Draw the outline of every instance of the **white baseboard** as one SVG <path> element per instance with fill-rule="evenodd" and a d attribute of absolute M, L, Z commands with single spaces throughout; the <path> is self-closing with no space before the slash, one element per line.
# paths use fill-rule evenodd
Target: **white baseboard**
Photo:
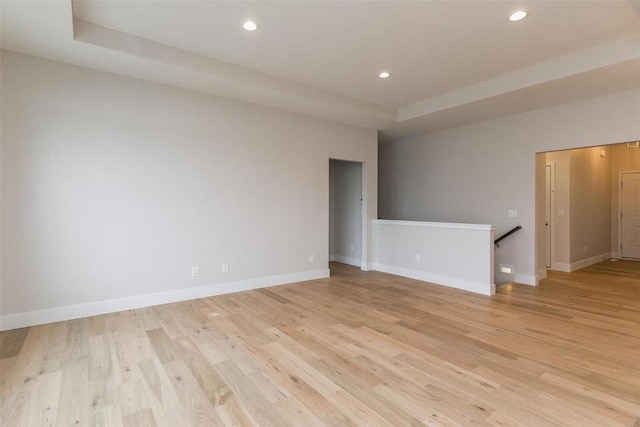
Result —
<path fill-rule="evenodd" d="M 489 283 L 475 282 L 463 279 L 415 270 L 383 264 L 373 263 L 373 270 L 424 281 L 444 286 L 468 291 L 478 293 L 485 295 L 491 295 L 495 294 L 495 284 Z"/>
<path fill-rule="evenodd" d="M 620 252 L 612 252 L 611 254 L 611 258 L 618 259 L 620 258 L 619 253 Z"/>
<path fill-rule="evenodd" d="M 539 281 L 544 279 L 547 278 L 547 270 L 546 268 L 544 269 L 538 270 L 536 277 L 536 287 L 539 283 Z"/>
<path fill-rule="evenodd" d="M 335 254 L 333 254 L 329 256 L 330 261 L 334 261 L 349 265 L 350 265 L 361 268 L 362 264 L 361 260 L 359 259 L 344 256 Z"/>
<path fill-rule="evenodd" d="M 98 315 L 170 303 L 261 288 L 324 278 L 329 276 L 329 269 L 314 270 L 217 284 L 144 295 L 80 304 L 6 315 L 0 315 L 0 331 L 8 330 L 37 325 Z"/>
<path fill-rule="evenodd" d="M 606 253 L 602 254 L 585 259 L 572 263 L 570 267 L 570 272 L 572 272 L 589 266 L 609 259 L 611 256 L 611 251 Z"/>
<path fill-rule="evenodd" d="M 563 263 L 552 263 L 552 265 L 551 270 L 565 272 L 571 272 L 571 264 Z"/>
<path fill-rule="evenodd" d="M 574 262 L 570 264 L 564 263 L 553 263 L 551 269 L 556 271 L 567 272 L 573 272 L 578 270 L 600 262 L 607 260 L 612 257 L 615 258 L 610 251 L 602 254 Z"/>

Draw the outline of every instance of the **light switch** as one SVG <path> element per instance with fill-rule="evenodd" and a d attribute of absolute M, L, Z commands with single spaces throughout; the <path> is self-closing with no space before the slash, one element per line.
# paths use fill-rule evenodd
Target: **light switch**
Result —
<path fill-rule="evenodd" d="M 516 218 L 517 216 L 517 210 L 515 209 L 509 209 L 508 212 L 508 217 L 511 218 Z"/>
<path fill-rule="evenodd" d="M 563 210 L 558 210 L 558 216 L 560 217 L 564 217 L 565 213 L 565 211 Z"/>

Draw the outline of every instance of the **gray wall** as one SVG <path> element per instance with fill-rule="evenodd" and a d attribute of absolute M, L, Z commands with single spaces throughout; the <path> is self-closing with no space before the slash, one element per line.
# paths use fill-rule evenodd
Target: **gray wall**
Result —
<path fill-rule="evenodd" d="M 596 147 L 586 149 L 574 150 L 570 151 L 571 161 L 571 185 L 571 220 L 570 259 L 571 263 L 601 255 L 610 253 L 611 243 L 611 223 L 610 206 L 611 198 L 609 149 L 605 147 Z M 603 151 L 605 153 L 604 157 L 600 155 Z"/>
<path fill-rule="evenodd" d="M 2 315 L 203 286 L 328 268 L 329 157 L 366 162 L 367 217 L 376 219 L 377 197 L 377 132 L 183 90 L 3 51 L 1 69 L 2 216 L 1 307 Z M 191 278 L 192 266 L 200 267 L 200 277 Z M 229 273 L 221 273 L 221 264 L 229 263 Z M 309 254 L 315 254 L 315 262 L 309 263 Z"/>
<path fill-rule="evenodd" d="M 540 215 L 535 206 L 544 206 L 544 190 L 536 192 L 537 173 L 544 175 L 544 161 L 536 161 L 536 153 L 569 148 L 591 146 L 640 139 L 640 89 L 483 122 L 381 144 L 379 149 L 380 167 L 379 214 L 381 218 L 390 219 L 481 223 L 497 225 L 496 236 L 516 225 L 522 225 L 524 229 L 504 242 L 496 252 L 496 263 L 515 265 L 515 280 L 532 283 L 537 272 L 544 272 L 544 261 L 536 244 L 536 232 L 543 230 Z M 519 215 L 516 219 L 506 217 L 508 209 L 517 209 Z M 514 279 L 496 274 L 496 283 Z"/>
<path fill-rule="evenodd" d="M 330 226 L 330 259 L 360 267 L 361 266 L 362 238 L 362 165 L 359 163 L 330 160 L 330 209 L 332 222 Z"/>

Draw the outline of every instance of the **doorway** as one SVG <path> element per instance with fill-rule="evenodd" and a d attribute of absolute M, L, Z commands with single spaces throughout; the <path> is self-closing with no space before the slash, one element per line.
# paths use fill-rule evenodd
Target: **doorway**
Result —
<path fill-rule="evenodd" d="M 635 180 L 640 174 L 640 148 L 631 143 L 618 143 L 594 147 L 588 147 L 540 153 L 536 154 L 536 224 L 537 270 L 538 278 L 545 278 L 548 270 L 571 272 L 610 258 L 623 258 L 640 262 L 640 180 Z M 622 198 L 626 199 L 625 204 L 626 214 L 622 212 Z M 626 182 L 621 186 L 624 173 Z M 620 221 L 626 216 L 627 221 Z"/>
<path fill-rule="evenodd" d="M 640 259 L 640 171 L 632 172 L 620 172 L 620 199 L 619 211 L 620 215 L 620 228 L 619 232 L 620 250 L 621 258 L 632 259 Z"/>
<path fill-rule="evenodd" d="M 365 264 L 363 257 L 363 228 L 365 212 L 363 208 L 363 164 L 358 162 L 329 159 L 329 260 L 338 262 L 362 268 Z"/>

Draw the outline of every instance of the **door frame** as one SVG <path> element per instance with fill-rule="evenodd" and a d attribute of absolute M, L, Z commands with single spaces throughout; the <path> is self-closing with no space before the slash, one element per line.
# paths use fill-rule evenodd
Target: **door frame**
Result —
<path fill-rule="evenodd" d="M 618 210 L 617 214 L 618 232 L 618 238 L 616 252 L 618 256 L 615 258 L 621 259 L 625 259 L 634 260 L 634 258 L 623 258 L 622 253 L 621 244 L 622 246 L 622 222 L 621 218 L 622 214 L 622 183 L 623 175 L 628 174 L 640 174 L 640 170 L 631 170 L 629 171 L 620 171 L 618 174 L 618 183 L 617 187 L 618 191 Z"/>
<path fill-rule="evenodd" d="M 550 213 L 549 216 L 549 253 L 544 255 L 548 256 L 550 261 L 548 269 L 554 269 L 555 259 L 555 223 L 554 219 L 555 211 L 555 187 L 556 161 L 547 161 L 545 164 L 545 179 L 546 181 L 546 168 L 550 167 L 549 189 L 550 193 L 549 208 Z M 545 190 L 546 190 L 547 183 L 545 181 Z M 546 203 L 546 196 L 545 198 L 545 205 Z"/>
<path fill-rule="evenodd" d="M 359 160 L 353 160 L 333 157 L 329 157 L 327 165 L 329 173 L 330 175 L 331 161 L 345 162 L 359 164 L 361 167 L 361 201 L 360 205 L 361 209 L 361 237 L 360 269 L 364 271 L 370 271 L 370 265 L 367 260 L 369 255 L 368 248 L 369 235 L 368 218 L 367 216 L 368 212 L 367 199 L 368 201 L 367 174 L 367 162 Z M 327 248 L 328 258 L 330 262 L 330 247 Z M 331 192 L 331 188 L 329 188 L 329 192 Z M 330 215 L 328 211 L 326 215 Z M 329 198 L 332 196 L 329 193 Z"/>

